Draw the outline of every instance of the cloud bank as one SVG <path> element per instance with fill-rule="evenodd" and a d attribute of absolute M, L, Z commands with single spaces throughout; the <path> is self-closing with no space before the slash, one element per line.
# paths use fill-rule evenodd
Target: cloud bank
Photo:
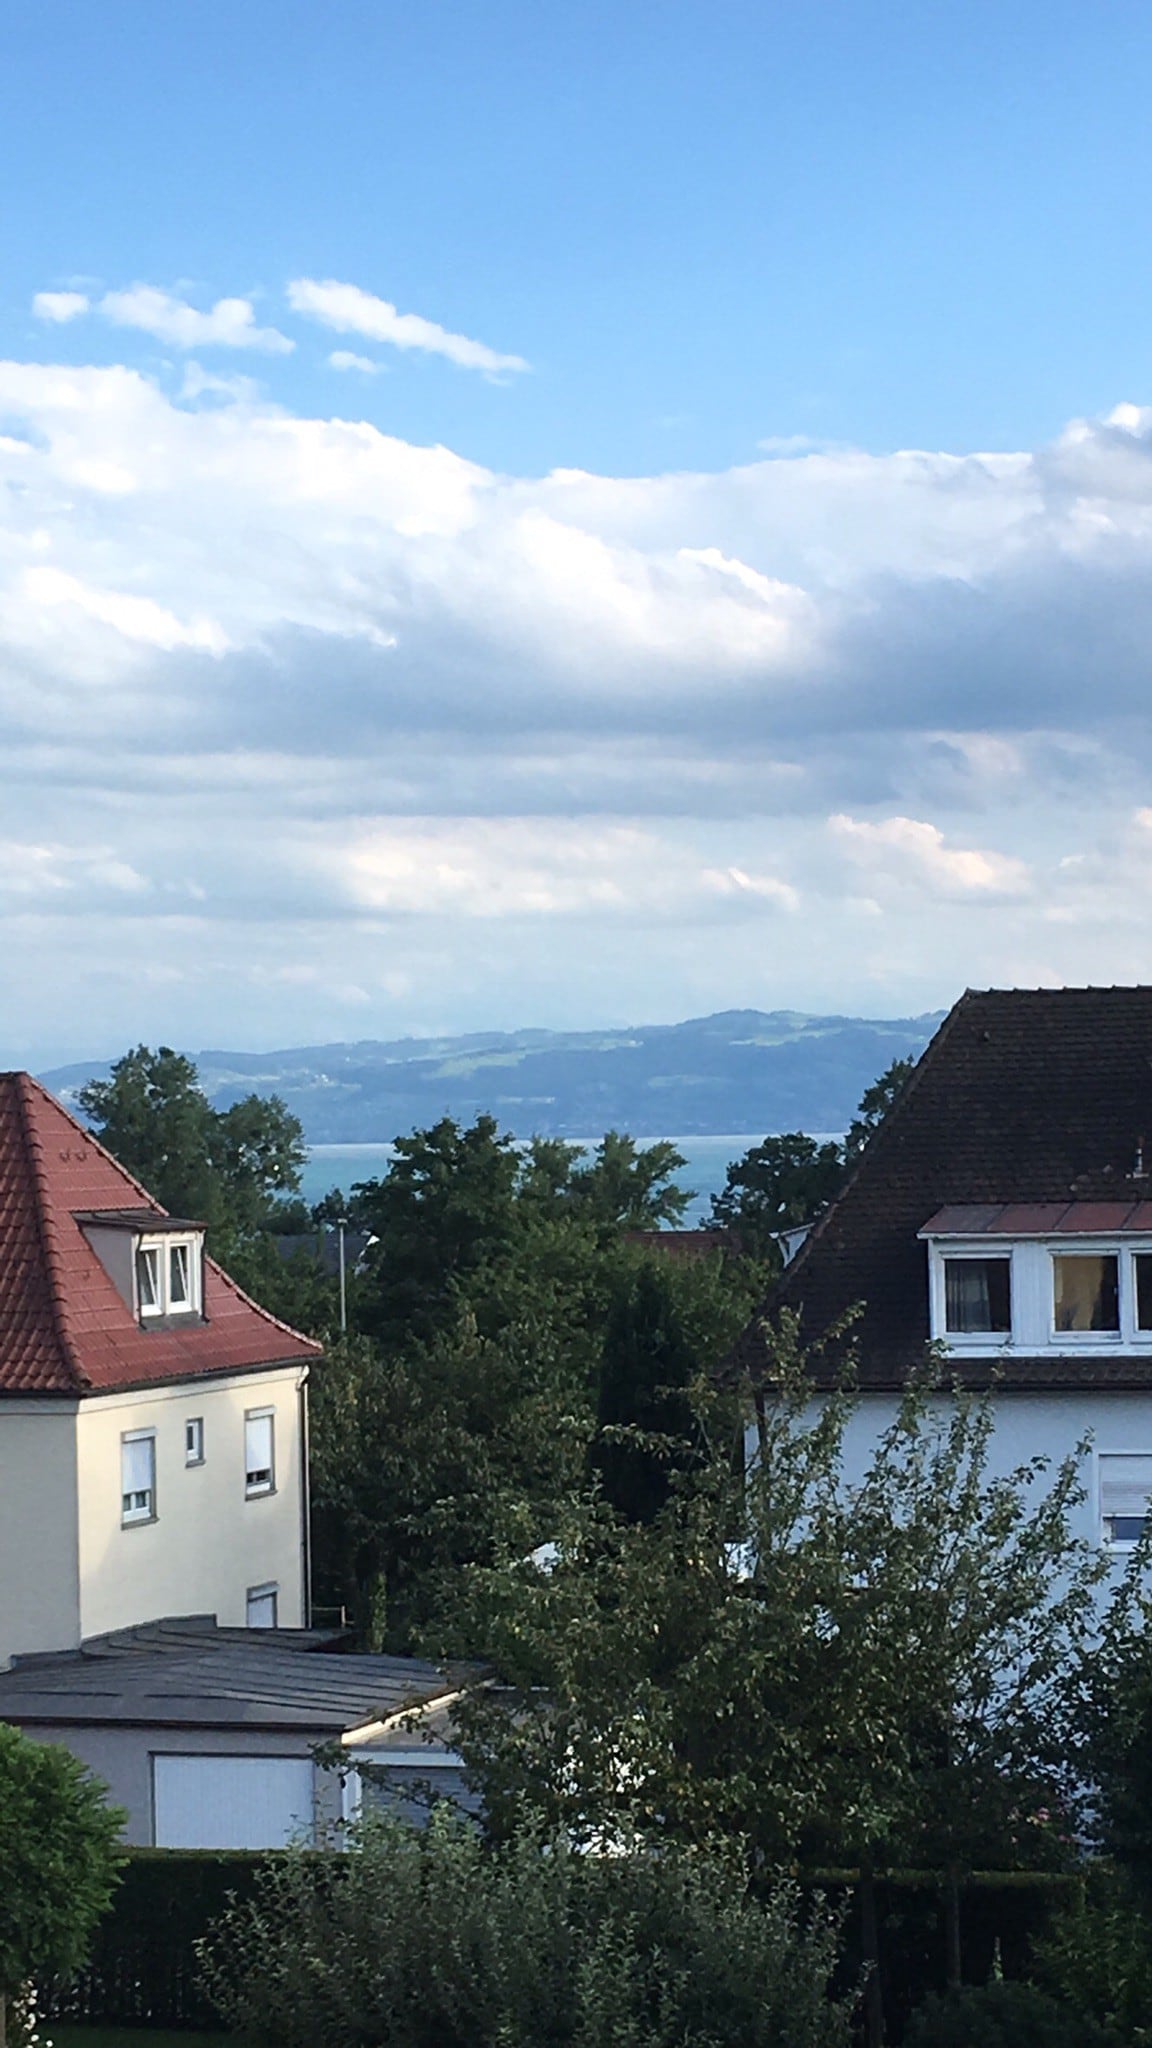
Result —
<path fill-rule="evenodd" d="M 518 479 L 354 420 L 293 415 L 243 381 L 194 376 L 176 398 L 134 368 L 0 363 L 0 753 L 5 764 L 0 822 L 0 1047 L 101 1050 L 159 1033 L 183 1042 L 274 1041 L 487 1023 L 620 1021 L 743 1004 L 910 1012 L 947 1001 L 962 984 L 1152 977 L 1147 891 L 1152 854 L 1152 410 L 1125 405 L 1037 450 L 994 454 L 787 452 L 723 472 L 622 479 L 571 471 Z M 224 300 L 195 319 L 247 334 L 256 322 L 248 301 Z M 57 326 L 85 310 L 59 303 L 37 309 Z"/>

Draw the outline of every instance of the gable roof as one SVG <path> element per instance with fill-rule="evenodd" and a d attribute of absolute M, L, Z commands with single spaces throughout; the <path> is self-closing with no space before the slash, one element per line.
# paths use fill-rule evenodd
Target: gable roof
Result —
<path fill-rule="evenodd" d="M 206 1256 L 203 1275 L 203 1317 L 185 1326 L 141 1327 L 89 1243 L 77 1215 L 127 1210 L 165 1223 L 167 1213 L 39 1083 L 26 1073 L 0 1073 L 0 1396 L 26 1394 L 81 1395 L 312 1359 L 321 1348 L 257 1306 Z"/>
<path fill-rule="evenodd" d="M 1133 1204 L 1152 1195 L 1152 987 L 967 991 L 926 1049 L 901 1097 L 871 1139 L 852 1177 L 813 1229 L 764 1307 L 769 1314 L 785 1305 L 800 1314 L 803 1340 L 813 1344 L 853 1305 L 863 1304 L 857 1328 L 860 1386 L 897 1387 L 922 1355 L 929 1336 L 926 1246 L 916 1235 L 945 1208 L 1000 1205 Z M 1152 1359 L 1089 1357 L 996 1361 L 999 1384 L 1152 1386 Z M 768 1349 L 758 1318 L 739 1340 L 734 1362 L 756 1374 L 768 1369 Z M 989 1363 L 955 1361 L 958 1378 L 988 1379 Z"/>

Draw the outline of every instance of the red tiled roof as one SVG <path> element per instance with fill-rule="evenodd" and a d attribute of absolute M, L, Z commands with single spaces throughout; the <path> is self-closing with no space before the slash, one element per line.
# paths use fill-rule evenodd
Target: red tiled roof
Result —
<path fill-rule="evenodd" d="M 166 1213 L 66 1110 L 27 1073 L 0 1074 L 0 1394 L 85 1394 L 311 1359 L 321 1348 L 257 1306 L 206 1256 L 203 1277 L 203 1317 L 181 1327 L 142 1328 L 92 1249 L 75 1213 L 143 1208 L 160 1220 Z"/>
<path fill-rule="evenodd" d="M 1011 1203 L 998 1205 L 948 1205 L 935 1212 L 918 1234 L 923 1237 L 1009 1236 L 1016 1239 L 1029 1236 L 1146 1234 L 1152 1230 L 1152 1202 L 1143 1199 L 1130 1202 Z"/>

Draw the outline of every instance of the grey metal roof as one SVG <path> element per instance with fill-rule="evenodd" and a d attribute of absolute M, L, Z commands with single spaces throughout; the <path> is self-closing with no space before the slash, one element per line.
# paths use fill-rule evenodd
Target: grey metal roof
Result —
<path fill-rule="evenodd" d="M 95 1724 L 303 1730 L 328 1739 L 442 1696 L 460 1682 L 424 1660 L 345 1652 L 337 1638 L 317 1631 L 219 1628 L 212 1616 L 169 1618 L 88 1640 L 75 1651 L 25 1657 L 0 1674 L 0 1718 L 21 1725 Z"/>

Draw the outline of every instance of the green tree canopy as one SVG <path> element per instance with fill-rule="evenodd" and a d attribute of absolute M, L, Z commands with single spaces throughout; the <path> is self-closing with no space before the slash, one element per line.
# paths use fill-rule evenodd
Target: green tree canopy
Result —
<path fill-rule="evenodd" d="M 779 1260 L 777 1238 L 783 1230 L 812 1221 L 835 1197 L 843 1180 L 843 1157 L 839 1145 L 832 1140 L 821 1143 L 806 1134 L 795 1132 L 768 1137 L 728 1167 L 725 1189 L 712 1199 L 713 1221 L 736 1231 L 742 1247 L 755 1257 Z"/>
<path fill-rule="evenodd" d="M 64 1746 L 34 1743 L 12 1727 L 0 1723 L 0 2044 L 4 2040 L 6 2006 L 35 1977 L 71 1973 L 85 1961 L 96 1926 L 111 1899 L 119 1866 L 118 1842 L 125 1815 L 106 1803 L 103 1790 Z"/>
<path fill-rule="evenodd" d="M 1096 1590 L 1107 1563 L 1070 1533 L 1070 1510 L 1081 1496 L 1076 1454 L 1050 1475 L 1036 1459 L 1005 1479 L 990 1472 L 991 1410 L 922 1380 L 910 1387 L 859 1478 L 849 1478 L 846 1448 L 857 1405 L 846 1390 L 813 1405 L 811 1384 L 789 1320 L 776 1332 L 775 1389 L 762 1402 L 757 1452 L 743 1480 L 721 1452 L 647 1522 L 625 1522 L 594 1494 L 572 1503 L 556 1529 L 556 1564 L 546 1573 L 518 1557 L 469 1575 L 471 1640 L 505 1688 L 473 1692 L 461 1712 L 461 1744 L 498 1830 L 535 1816 L 579 1832 L 648 1829 L 699 1842 L 716 1835 L 742 1840 L 756 1861 L 842 1863 L 869 1872 L 909 1862 L 957 1876 L 985 1860 L 1000 1867 L 1061 1858 L 1077 1791 L 1073 1727 L 1063 1674 L 1089 1662 L 1098 1627 Z"/>
<path fill-rule="evenodd" d="M 898 1057 L 864 1092 L 858 1105 L 856 1116 L 849 1125 L 844 1144 L 844 1157 L 848 1165 L 854 1164 L 873 1132 L 887 1115 L 903 1091 L 917 1064 L 914 1057 Z"/>
<path fill-rule="evenodd" d="M 261 1228 L 277 1195 L 298 1189 L 306 1151 L 301 1124 L 278 1097 L 247 1096 L 224 1111 L 215 1110 L 201 1090 L 195 1063 L 170 1048 L 139 1045 L 114 1064 L 108 1080 L 88 1082 L 79 1092 L 78 1103 L 97 1135 L 117 1159 L 170 1213 L 196 1218 L 217 1230 L 241 1235 Z"/>

